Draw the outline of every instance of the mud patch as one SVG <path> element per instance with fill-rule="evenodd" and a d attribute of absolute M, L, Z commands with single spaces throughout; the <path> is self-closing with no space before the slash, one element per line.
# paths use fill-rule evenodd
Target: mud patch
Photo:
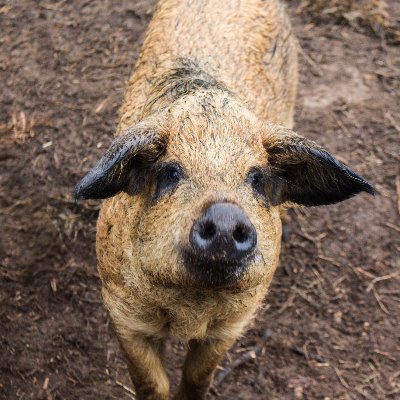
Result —
<path fill-rule="evenodd" d="M 315 109 L 321 111 L 326 108 L 339 101 L 349 104 L 359 104 L 369 99 L 372 94 L 367 85 L 364 84 L 364 80 L 359 70 L 355 66 L 342 64 L 339 60 L 336 64 L 321 66 L 321 75 L 320 79 L 316 80 L 316 86 L 311 85 L 307 90 L 307 96 L 303 100 L 304 107 Z"/>

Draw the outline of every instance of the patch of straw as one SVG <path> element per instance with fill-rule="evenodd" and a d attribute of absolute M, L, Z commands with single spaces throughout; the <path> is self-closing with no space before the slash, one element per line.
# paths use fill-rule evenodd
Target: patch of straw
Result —
<path fill-rule="evenodd" d="M 316 23 L 326 22 L 330 21 L 336 23 L 345 23 L 355 28 L 365 27 L 369 28 L 378 35 L 385 35 L 389 42 L 400 43 L 400 28 L 398 22 L 392 20 L 387 1 L 383 0 L 300 0 L 296 9 L 297 13 L 310 15 Z"/>

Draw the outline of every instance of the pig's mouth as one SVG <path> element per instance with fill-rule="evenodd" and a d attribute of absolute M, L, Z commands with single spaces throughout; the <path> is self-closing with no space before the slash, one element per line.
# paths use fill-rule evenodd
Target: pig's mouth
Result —
<path fill-rule="evenodd" d="M 207 260 L 196 257 L 192 254 L 186 252 L 184 255 L 184 264 L 187 271 L 195 282 L 197 284 L 202 287 L 217 289 L 222 289 L 238 287 L 240 282 L 244 275 L 248 270 L 253 257 L 250 256 L 237 262 L 222 260 Z"/>

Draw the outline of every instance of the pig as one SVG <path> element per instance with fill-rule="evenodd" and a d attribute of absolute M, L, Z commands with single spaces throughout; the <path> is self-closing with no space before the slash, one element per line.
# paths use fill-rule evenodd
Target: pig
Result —
<path fill-rule="evenodd" d="M 135 70 L 128 83 L 114 142 L 76 187 L 75 194 L 78 199 L 104 199 L 97 222 L 97 258 L 103 298 L 127 361 L 129 371 L 138 399 L 164 400 L 169 398 L 170 389 L 164 358 L 165 341 L 170 335 L 189 342 L 180 384 L 173 399 L 205 399 L 216 368 L 222 357 L 246 328 L 264 299 L 278 263 L 282 232 L 281 213 L 289 207 L 326 205 L 342 201 L 362 192 L 374 194 L 374 189 L 367 181 L 318 145 L 293 131 L 293 116 L 297 82 L 297 46 L 284 5 L 279 0 L 228 0 L 160 0 L 150 23 Z"/>

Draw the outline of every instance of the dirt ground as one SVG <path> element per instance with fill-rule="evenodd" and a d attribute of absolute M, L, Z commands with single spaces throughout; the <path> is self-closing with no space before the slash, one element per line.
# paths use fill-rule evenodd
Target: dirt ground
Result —
<path fill-rule="evenodd" d="M 129 378 L 107 315 L 102 305 L 95 256 L 95 223 L 100 203 L 73 204 L 72 187 L 111 142 L 125 85 L 136 60 L 145 29 L 153 13 L 154 1 L 21 1 L 0 2 L 0 228 L 0 399 L 131 399 Z M 380 194 L 374 198 L 364 195 L 335 206 L 297 210 L 288 226 L 288 239 L 283 247 L 280 266 L 263 308 L 249 331 L 231 350 L 221 368 L 232 368 L 224 379 L 220 371 L 209 397 L 224 399 L 400 399 L 400 288 L 400 222 L 399 218 L 400 174 L 400 48 L 367 30 L 327 22 L 317 25 L 307 15 L 297 15 L 295 4 L 288 7 L 302 48 L 299 94 L 296 115 L 296 127 L 299 132 L 319 142 L 373 183 Z M 173 340 L 169 346 L 169 370 L 174 385 L 178 382 L 184 344 Z M 400 19 L 399 2 L 391 0 L 391 15 Z M 270 338 L 261 338 L 267 328 Z"/>

